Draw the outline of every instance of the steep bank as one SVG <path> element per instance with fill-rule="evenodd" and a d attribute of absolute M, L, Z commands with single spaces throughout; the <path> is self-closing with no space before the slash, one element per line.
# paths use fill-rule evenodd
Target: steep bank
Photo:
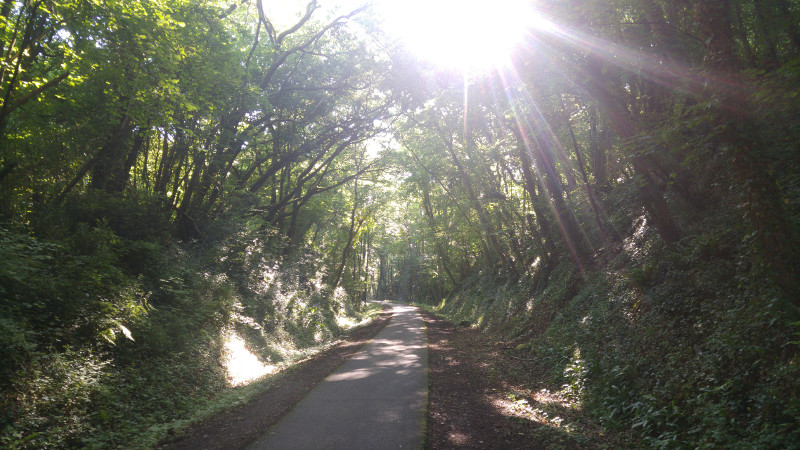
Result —
<path fill-rule="evenodd" d="M 124 238 L 104 223 L 94 227 L 83 225 L 83 233 L 62 239 L 38 239 L 18 231 L 0 229 L 0 285 L 7 302 L 0 304 L 0 339 L 4 363 L 0 371 L 0 446 L 31 448 L 54 447 L 147 447 L 199 417 L 234 406 L 255 394 L 276 373 L 326 349 L 347 330 L 378 315 L 381 307 L 347 301 L 343 295 L 332 295 L 309 284 L 298 283 L 297 273 L 268 264 L 269 256 L 246 248 L 204 249 L 174 242 Z M 258 378 L 263 382 L 237 388 Z M 101 297 L 101 307 L 89 308 Z"/>
<path fill-rule="evenodd" d="M 666 248 L 644 234 L 609 256 L 581 278 L 570 264 L 560 264 L 544 279 L 528 278 L 515 285 L 494 285 L 491 280 L 474 277 L 468 285 L 432 309 L 459 323 L 465 320 L 497 339 L 505 341 L 518 357 L 532 360 L 547 370 L 550 381 L 608 429 L 632 430 L 634 446 L 731 447 L 790 448 L 800 439 L 800 360 L 797 353 L 797 313 L 762 272 L 764 267 L 751 262 L 746 242 L 736 240 L 718 241 L 713 234 L 697 236 L 678 247 Z"/>

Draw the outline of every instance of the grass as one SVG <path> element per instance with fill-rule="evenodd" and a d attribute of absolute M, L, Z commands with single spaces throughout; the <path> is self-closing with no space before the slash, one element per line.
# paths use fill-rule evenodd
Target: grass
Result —
<path fill-rule="evenodd" d="M 276 371 L 258 378 L 242 385 L 227 387 L 209 400 L 200 401 L 180 419 L 155 424 L 151 426 L 133 442 L 135 447 L 153 447 L 160 441 L 171 435 L 180 434 L 191 426 L 204 421 L 208 418 L 248 403 L 271 388 L 287 376 L 291 376 L 292 370 L 299 364 L 323 352 L 340 343 L 343 339 L 332 339 L 312 346 L 300 349 L 286 343 L 283 354 L 288 355 L 282 362 L 278 363 Z M 371 302 L 355 317 L 359 320 L 340 321 L 344 324 L 342 331 L 352 331 L 370 324 L 383 310 L 382 305 Z"/>

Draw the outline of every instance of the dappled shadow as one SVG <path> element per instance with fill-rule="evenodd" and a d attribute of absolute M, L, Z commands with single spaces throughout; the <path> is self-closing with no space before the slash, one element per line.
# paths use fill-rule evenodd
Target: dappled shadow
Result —
<path fill-rule="evenodd" d="M 370 325 L 353 330 L 343 337 L 346 339 L 327 351 L 316 355 L 284 372 L 275 375 L 272 387 L 256 397 L 250 403 L 210 418 L 204 423 L 196 425 L 187 430 L 184 436 L 174 436 L 160 444 L 158 448 L 187 449 L 235 449 L 242 448 L 260 436 L 283 416 L 315 386 L 354 354 L 390 320 L 391 312 L 386 311 Z"/>
<path fill-rule="evenodd" d="M 430 383 L 427 448 L 575 448 L 585 448 L 587 440 L 577 432 L 572 422 L 585 419 L 577 406 L 568 399 L 539 387 L 540 391 L 531 391 L 513 381 L 519 377 L 508 375 L 512 371 L 524 371 L 523 379 L 529 371 L 537 372 L 536 368 L 504 356 L 501 349 L 486 342 L 477 330 L 464 329 L 432 315 L 424 314 L 428 328 Z"/>
<path fill-rule="evenodd" d="M 486 396 L 483 375 L 470 365 L 465 363 L 465 355 L 456 350 L 455 339 L 457 329 L 450 323 L 432 316 L 425 316 L 429 334 L 429 351 L 430 385 L 428 423 L 428 437 L 427 448 L 522 448 L 528 446 L 528 441 L 515 442 L 511 428 L 504 424 L 505 420 Z"/>
<path fill-rule="evenodd" d="M 372 341 L 321 383 L 285 417 L 266 434 L 256 441 L 251 448 L 412 448 L 417 446 L 422 437 L 423 410 L 427 402 L 427 385 L 426 380 L 427 352 L 425 324 L 412 307 L 394 305 L 392 321 Z"/>

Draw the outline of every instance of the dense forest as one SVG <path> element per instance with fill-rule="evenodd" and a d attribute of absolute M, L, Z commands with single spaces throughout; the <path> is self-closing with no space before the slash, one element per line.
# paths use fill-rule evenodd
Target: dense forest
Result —
<path fill-rule="evenodd" d="M 3 0 L 0 13 L 0 447 L 149 447 L 233 384 L 223 364 L 231 338 L 240 339 L 266 364 L 287 364 L 370 314 L 369 298 L 416 302 L 513 344 L 517 352 L 546 364 L 554 381 L 607 430 L 622 430 L 631 447 L 791 448 L 800 440 L 800 0 L 531 0 L 524 3 L 536 12 L 507 61 L 487 69 L 444 67 L 418 55 L 391 33 L 373 5 L 332 6 L 312 0 L 280 22 L 263 0 Z"/>

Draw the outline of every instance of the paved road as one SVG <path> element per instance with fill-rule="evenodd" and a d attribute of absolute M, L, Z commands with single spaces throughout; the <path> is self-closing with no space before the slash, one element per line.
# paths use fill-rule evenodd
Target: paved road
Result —
<path fill-rule="evenodd" d="M 425 410 L 427 403 L 427 337 L 423 320 L 414 307 L 392 304 L 394 315 L 390 323 L 357 354 L 321 383 L 289 413 L 263 436 L 250 445 L 249 449 L 409 449 L 422 447 L 423 441 Z"/>

